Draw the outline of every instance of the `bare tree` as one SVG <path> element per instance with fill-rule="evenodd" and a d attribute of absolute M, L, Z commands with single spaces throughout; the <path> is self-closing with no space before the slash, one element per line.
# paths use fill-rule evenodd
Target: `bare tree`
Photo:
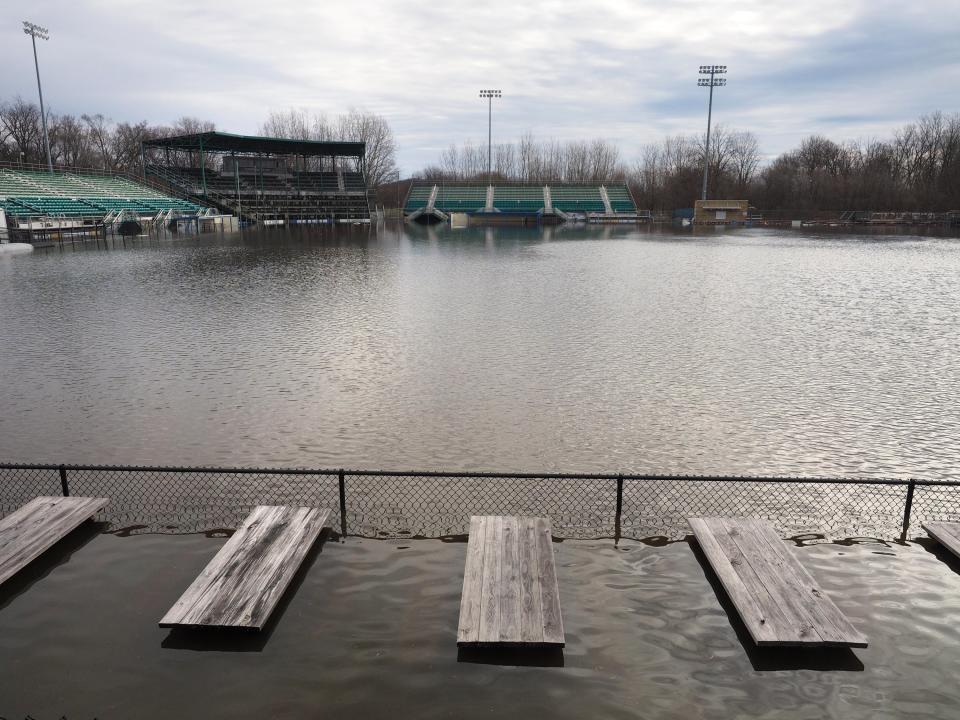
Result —
<path fill-rule="evenodd" d="M 741 197 L 745 195 L 760 165 L 761 155 L 758 139 L 754 133 L 747 131 L 732 131 L 730 135 L 730 169 L 736 190 Z"/>
<path fill-rule="evenodd" d="M 99 157 L 100 167 L 107 170 L 115 170 L 115 159 L 112 152 L 112 122 L 99 113 L 95 115 L 85 115 L 80 116 L 87 126 L 88 135 Z"/>
<path fill-rule="evenodd" d="M 368 184 L 372 187 L 376 187 L 396 173 L 395 155 L 396 145 L 393 134 L 388 122 L 380 115 L 364 110 L 352 109 L 345 115 L 339 117 L 337 124 L 337 135 L 340 140 L 357 141 L 365 143 L 365 153 L 363 161 L 363 168 Z"/>
<path fill-rule="evenodd" d="M 41 115 L 38 105 L 24 101 L 18 95 L 13 101 L 0 105 L 0 122 L 13 146 L 13 154 L 17 157 L 22 157 L 25 162 L 38 163 L 43 160 L 43 141 Z"/>
<path fill-rule="evenodd" d="M 89 133 L 84 123 L 71 115 L 64 115 L 54 118 L 50 128 L 51 138 L 51 152 L 57 163 L 72 167 L 96 167 L 96 156 L 91 145 Z"/>

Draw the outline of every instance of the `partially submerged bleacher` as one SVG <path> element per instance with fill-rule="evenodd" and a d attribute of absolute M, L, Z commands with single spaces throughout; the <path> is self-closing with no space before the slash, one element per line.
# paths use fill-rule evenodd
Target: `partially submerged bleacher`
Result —
<path fill-rule="evenodd" d="M 337 221 L 369 220 L 369 211 L 365 180 L 360 172 L 302 171 L 288 170 L 281 175 L 251 174 L 229 174 L 229 170 L 205 169 L 191 167 L 161 166 L 152 164 L 147 166 L 147 174 L 190 195 L 210 201 L 225 209 L 252 219 L 265 220 L 284 218 L 327 218 Z"/>
<path fill-rule="evenodd" d="M 0 210 L 16 222 L 27 222 L 34 220 L 66 219 L 77 221 L 99 222 L 109 215 L 124 212 L 143 218 L 152 218 L 172 210 L 184 214 L 198 214 L 204 210 L 200 205 L 162 193 L 152 188 L 122 177 L 98 174 L 83 174 L 62 171 L 54 172 L 0 168 Z"/>
<path fill-rule="evenodd" d="M 245 221 L 267 224 L 331 223 L 362 223 L 370 221 L 370 207 L 364 168 L 365 143 L 349 141 L 320 141 L 238 135 L 215 131 L 145 141 L 145 175 L 175 191 L 240 217 Z"/>
<path fill-rule="evenodd" d="M 544 185 L 510 184 L 485 185 L 464 183 L 438 184 L 423 182 L 412 185 L 404 207 L 404 212 L 409 220 L 445 220 L 450 213 L 466 213 L 490 220 L 531 219 L 552 219 L 561 220 L 576 219 L 601 222 L 609 221 L 618 222 L 646 219 L 649 215 L 639 213 L 628 188 L 624 185 L 582 185 L 561 183 Z"/>

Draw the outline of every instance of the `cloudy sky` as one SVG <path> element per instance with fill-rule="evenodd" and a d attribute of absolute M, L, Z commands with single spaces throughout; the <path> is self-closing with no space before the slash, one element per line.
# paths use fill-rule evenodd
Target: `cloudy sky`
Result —
<path fill-rule="evenodd" d="M 728 64 L 728 86 L 716 93 L 715 120 L 758 133 L 764 153 L 772 155 L 794 146 L 804 135 L 818 131 L 839 139 L 885 136 L 897 126 L 931 110 L 960 111 L 960 0 L 659 0 L 487 0 L 483 1 L 367 0 L 360 2 L 160 0 L 5 0 L 0 37 L 0 97 L 37 97 L 29 42 L 19 23 L 25 18 L 49 28 L 52 40 L 38 45 L 46 101 L 55 112 L 101 112 L 115 119 L 168 123 L 185 114 L 210 119 L 222 130 L 253 134 L 270 110 L 297 107 L 334 115 L 355 106 L 381 113 L 390 121 L 398 140 L 400 166 L 406 174 L 436 160 L 441 149 L 454 142 L 486 140 L 486 104 L 477 97 L 479 88 L 503 89 L 494 111 L 494 139 L 514 139 L 527 130 L 544 139 L 603 137 L 616 142 L 629 162 L 643 145 L 667 134 L 700 132 L 705 122 L 706 90 L 696 86 L 698 64 Z"/>

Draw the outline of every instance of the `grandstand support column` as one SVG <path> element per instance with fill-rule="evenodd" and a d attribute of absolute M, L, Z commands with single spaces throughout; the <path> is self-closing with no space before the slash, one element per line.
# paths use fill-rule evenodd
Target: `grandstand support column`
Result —
<path fill-rule="evenodd" d="M 239 166 L 236 157 L 236 153 L 232 153 L 233 163 L 235 174 L 237 204 L 238 224 L 242 221 L 242 208 L 240 192 L 240 187 Z"/>
<path fill-rule="evenodd" d="M 140 148 L 141 170 L 143 179 L 146 180 L 145 163 L 145 152 L 142 140 L 140 144 Z"/>
<path fill-rule="evenodd" d="M 199 158 L 201 173 L 203 196 L 207 198 L 207 187 L 205 173 L 205 161 L 202 136 L 200 137 L 199 144 Z"/>

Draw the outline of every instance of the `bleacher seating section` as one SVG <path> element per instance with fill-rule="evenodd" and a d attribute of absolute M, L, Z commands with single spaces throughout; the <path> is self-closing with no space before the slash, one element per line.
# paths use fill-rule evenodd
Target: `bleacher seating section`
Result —
<path fill-rule="evenodd" d="M 607 186 L 607 192 L 611 207 L 614 212 L 636 212 L 637 209 L 628 190 L 625 186 Z"/>
<path fill-rule="evenodd" d="M 411 188 L 404 208 L 407 213 L 411 212 L 427 205 L 432 191 L 432 185 L 416 185 Z"/>
<path fill-rule="evenodd" d="M 566 212 L 580 213 L 593 212 L 601 213 L 607 211 L 598 186 L 551 186 L 552 203 L 554 208 Z"/>
<path fill-rule="evenodd" d="M 550 184 L 549 188 L 553 208 L 568 213 L 584 214 L 589 213 L 606 213 L 606 207 L 601 194 L 600 185 L 582 185 Z M 495 211 L 502 213 L 537 214 L 546 208 L 545 187 L 541 185 L 496 185 L 494 189 L 493 206 Z M 487 185 L 438 185 L 434 208 L 444 212 L 482 212 L 486 206 Z M 615 213 L 636 213 L 637 209 L 626 185 L 605 185 L 611 209 Z M 419 183 L 411 188 L 404 208 L 407 215 L 426 206 L 435 186 L 430 183 Z"/>
<path fill-rule="evenodd" d="M 485 209 L 487 189 L 481 186 L 439 186 L 434 206 L 446 212 L 473 212 Z"/>
<path fill-rule="evenodd" d="M 540 186 L 496 186 L 494 197 L 494 207 L 502 212 L 514 212 L 535 213 L 545 208 L 545 201 L 544 188 Z"/>
<path fill-rule="evenodd" d="M 287 168 L 282 175 L 241 172 L 239 178 L 230 171 L 207 168 L 203 173 L 199 168 L 147 164 L 147 174 L 189 195 L 207 199 L 227 211 L 262 220 L 275 219 L 341 221 L 370 219 L 365 178 L 362 173 L 349 171 L 301 172 Z"/>
<path fill-rule="evenodd" d="M 111 212 L 129 210 L 141 216 L 153 216 L 171 209 L 186 213 L 196 213 L 203 209 L 197 204 L 166 195 L 154 189 L 121 177 L 98 175 L 0 169 L 0 208 L 12 217 L 52 217 L 101 219 Z"/>

